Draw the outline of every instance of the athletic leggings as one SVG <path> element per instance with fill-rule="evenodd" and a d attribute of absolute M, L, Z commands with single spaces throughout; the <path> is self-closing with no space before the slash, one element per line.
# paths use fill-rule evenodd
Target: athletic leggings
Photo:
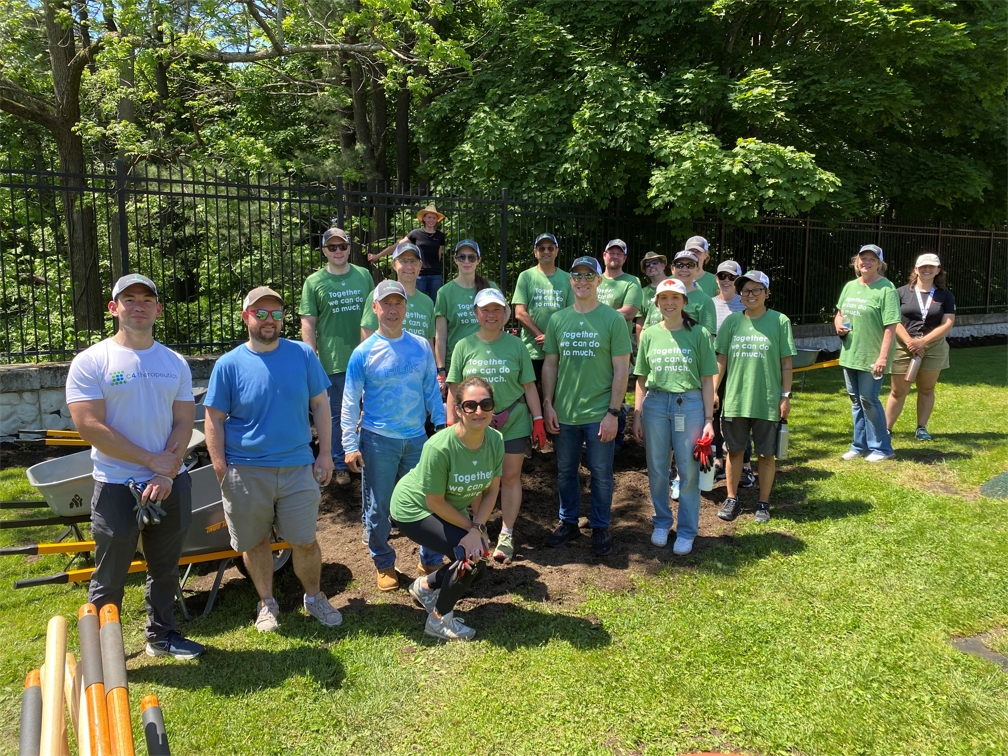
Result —
<path fill-rule="evenodd" d="M 461 573 L 462 562 L 458 560 L 456 549 L 467 531 L 443 520 L 432 514 L 416 522 L 401 522 L 393 520 L 398 529 L 411 540 L 428 549 L 453 557 L 457 560 L 442 567 L 429 578 L 429 586 L 440 591 L 436 606 L 437 612 L 442 616 L 451 611 L 473 581 L 485 568 L 485 562 L 479 561 L 474 569 Z"/>

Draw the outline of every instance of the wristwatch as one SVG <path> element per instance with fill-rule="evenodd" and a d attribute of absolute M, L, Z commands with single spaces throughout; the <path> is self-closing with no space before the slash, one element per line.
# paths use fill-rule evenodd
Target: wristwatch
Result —
<path fill-rule="evenodd" d="M 446 424 L 441 424 L 439 425 L 435 425 L 434 428 L 434 432 L 438 432 L 446 428 Z"/>
<path fill-rule="evenodd" d="M 620 416 L 620 409 L 607 408 L 607 413 L 616 417 Z"/>
<path fill-rule="evenodd" d="M 444 367 L 439 367 L 436 372 L 439 374 L 443 373 L 447 373 L 447 369 Z"/>
<path fill-rule="evenodd" d="M 788 391 L 789 392 L 782 392 L 781 394 L 781 398 L 786 398 L 790 399 L 792 395 L 792 392 Z"/>

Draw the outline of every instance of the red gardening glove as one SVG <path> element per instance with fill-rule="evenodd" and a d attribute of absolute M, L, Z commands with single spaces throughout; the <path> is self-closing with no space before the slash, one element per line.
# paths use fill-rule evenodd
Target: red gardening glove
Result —
<path fill-rule="evenodd" d="M 713 465 L 714 457 L 712 449 L 713 436 L 704 435 L 697 442 L 693 454 L 694 458 L 698 461 L 701 472 L 709 472 Z"/>
<path fill-rule="evenodd" d="M 541 418 L 533 420 L 533 428 L 532 437 L 535 447 L 541 450 L 546 446 L 547 439 L 544 422 L 545 421 Z"/>

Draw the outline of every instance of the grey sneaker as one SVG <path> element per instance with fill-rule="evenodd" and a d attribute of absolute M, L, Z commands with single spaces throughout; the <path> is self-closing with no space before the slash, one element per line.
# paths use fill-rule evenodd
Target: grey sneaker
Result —
<path fill-rule="evenodd" d="M 425 626 L 425 633 L 434 637 L 444 640 L 470 640 L 475 636 L 476 631 L 455 618 L 453 612 L 448 612 L 440 620 L 436 620 L 433 614 L 429 614 Z"/>
<path fill-rule="evenodd" d="M 427 586 L 426 576 L 420 576 L 411 583 L 408 589 L 409 593 L 416 601 L 422 605 L 429 614 L 434 611 L 437 600 L 439 596 L 439 589 L 432 589 Z"/>
<path fill-rule="evenodd" d="M 257 610 L 257 615 L 254 625 L 258 632 L 262 633 L 273 632 L 277 631 L 279 626 L 278 622 L 280 612 L 278 604 L 274 598 L 271 597 L 259 602 Z"/>
<path fill-rule="evenodd" d="M 317 619 L 324 625 L 328 627 L 332 627 L 340 625 L 342 621 L 341 613 L 333 607 L 323 592 L 319 591 L 310 603 L 305 595 L 304 606 L 306 612 Z"/>
<path fill-rule="evenodd" d="M 758 502 L 756 512 L 754 516 L 754 522 L 759 523 L 766 523 L 770 521 L 770 505 L 766 502 Z"/>

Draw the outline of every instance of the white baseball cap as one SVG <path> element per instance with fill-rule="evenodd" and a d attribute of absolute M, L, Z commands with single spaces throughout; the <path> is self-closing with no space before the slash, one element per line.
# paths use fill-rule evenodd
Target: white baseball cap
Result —
<path fill-rule="evenodd" d="M 140 274 L 132 273 L 120 277 L 116 282 L 112 290 L 112 298 L 114 301 L 122 291 L 131 286 L 138 284 L 147 287 L 158 299 L 158 292 L 156 286 L 153 281 L 149 278 Z"/>
<path fill-rule="evenodd" d="M 498 290 L 492 287 L 488 287 L 481 290 L 475 295 L 474 302 L 475 306 L 483 307 L 492 304 L 498 304 L 507 308 L 507 303 L 503 294 Z"/>
<path fill-rule="evenodd" d="M 940 267 L 941 263 L 938 255 L 931 253 L 925 253 L 918 257 L 915 263 L 915 267 L 920 267 L 924 265 L 931 265 Z"/>
<path fill-rule="evenodd" d="M 404 300 L 408 299 L 407 294 L 403 286 L 400 282 L 392 280 L 384 280 L 379 283 L 374 290 L 373 301 L 381 301 L 387 296 L 395 294 L 401 296 Z"/>
<path fill-rule="evenodd" d="M 688 294 L 684 283 L 680 280 L 673 278 L 667 278 L 658 284 L 656 288 L 655 296 L 656 300 L 659 294 L 666 292 L 673 292 L 678 293 L 683 296 L 684 301 L 688 302 Z"/>

